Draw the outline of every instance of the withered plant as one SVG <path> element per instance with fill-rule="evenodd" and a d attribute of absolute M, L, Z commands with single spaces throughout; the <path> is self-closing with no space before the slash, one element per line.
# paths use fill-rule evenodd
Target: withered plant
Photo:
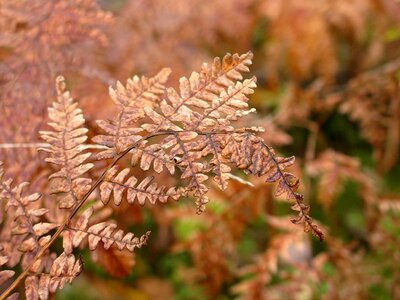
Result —
<path fill-rule="evenodd" d="M 99 56 L 109 43 L 104 31 L 111 23 L 112 19 L 110 14 L 100 9 L 94 0 L 72 1 L 59 0 L 51 1 L 38 0 L 33 2 L 24 0 L 11 1 L 0 0 L 0 112 L 2 116 L 0 120 L 0 142 L 10 144 L 39 142 L 37 132 L 45 126 L 47 118 L 47 108 L 53 101 L 56 94 L 53 87 L 56 76 L 60 74 L 67 74 L 76 81 L 84 81 L 86 85 L 93 85 L 99 82 L 111 82 L 110 76 L 99 64 Z M 8 173 L 18 179 L 32 181 L 36 174 L 45 167 L 32 149 L 25 149 L 21 148 L 17 151 L 7 149 L 0 149 L 0 160 L 6 160 L 9 164 Z M 29 126 L 20 126 L 21 123 L 29 124 Z M 82 105 L 87 108 L 87 103 Z"/>
<path fill-rule="evenodd" d="M 119 285 L 118 298 L 132 291 L 153 299 L 210 299 L 221 298 L 254 300 L 265 299 L 400 299 L 400 274 L 398 270 L 399 214 L 400 209 L 398 193 L 400 120 L 399 74 L 400 6 L 397 0 L 209 0 L 125 0 L 121 1 L 71 0 L 0 0 L 0 158 L 1 162 L 0 205 L 0 291 L 11 298 L 52 298 L 56 290 L 85 270 L 72 286 L 56 296 L 64 297 L 81 290 L 111 300 Z M 249 51 L 254 53 L 252 73 L 257 75 L 257 90 L 254 78 L 242 79 L 252 59 L 250 54 L 228 56 L 202 68 L 200 72 L 179 79 L 204 61 L 228 52 Z M 302 233 L 305 228 L 322 238 L 315 223 L 327 232 L 324 244 Z M 293 202 L 301 227 L 290 223 L 290 209 L 285 198 Z M 314 224 L 308 216 L 308 206 L 302 203 L 302 194 L 313 207 Z M 67 78 L 70 95 L 61 76 L 54 90 L 54 81 L 59 73 Z M 265 181 L 277 182 L 276 196 Z M 194 201 L 199 215 L 195 215 L 190 200 Z M 273 149 L 295 158 L 278 156 Z M 303 177 L 301 186 L 292 174 Z M 129 77 L 125 85 L 116 82 Z M 146 243 L 144 250 L 132 251 Z M 81 254 L 87 262 L 83 268 Z"/>
<path fill-rule="evenodd" d="M 233 170 L 242 170 L 247 174 L 262 177 L 264 181 L 277 184 L 275 196 L 283 195 L 294 203 L 292 208 L 299 215 L 291 221 L 322 240 L 322 232 L 309 216 L 309 208 L 303 201 L 303 196 L 296 191 L 300 181 L 285 169 L 294 163 L 294 157 L 280 157 L 258 134 L 264 130 L 258 127 L 236 127 L 237 121 L 256 110 L 248 108 L 248 95 L 252 94 L 256 84 L 256 78 L 243 79 L 242 72 L 248 72 L 253 57 L 250 52 L 242 55 L 228 54 L 221 59 L 215 58 L 212 64 L 204 64 L 199 72 L 193 72 L 189 78 L 181 77 L 178 90 L 164 86 L 171 71 L 165 68 L 152 78 L 134 76 L 124 85 L 118 81 L 115 87 L 110 87 L 110 97 L 119 110 L 112 119 L 96 121 L 103 133 L 91 139 L 101 150 L 92 156 L 85 145 L 88 131 L 84 126 L 85 121 L 82 112 L 67 90 L 64 78 L 60 76 L 56 81 L 57 99 L 48 110 L 52 131 L 41 131 L 40 135 L 49 145 L 40 149 L 48 153 L 46 161 L 54 165 L 54 170 L 49 177 L 48 191 L 42 194 L 28 192 L 28 183 L 13 183 L 12 179 L 6 179 L 1 171 L 1 198 L 5 211 L 1 236 L 1 263 L 10 267 L 21 266 L 21 272 L 14 277 L 14 270 L 1 270 L 1 281 L 10 283 L 0 298 L 17 297 L 17 293 L 10 294 L 24 281 L 26 299 L 46 299 L 59 288 L 79 275 L 84 265 L 73 249 L 87 247 L 92 250 L 98 247 L 134 250 L 143 246 L 148 240 L 150 231 L 138 237 L 131 233 L 126 233 L 113 222 L 100 213 L 103 206 L 107 206 L 111 199 L 118 207 L 124 200 L 130 204 L 158 204 L 184 197 L 194 199 L 198 214 L 203 212 L 208 201 L 208 179 L 212 178 L 221 191 L 226 189 Z M 173 185 L 167 186 L 156 179 L 163 173 L 175 174 L 180 179 Z M 97 164 L 101 167 L 100 175 L 96 178 L 87 173 Z M 62 239 L 62 253 L 57 252 L 51 247 L 57 239 Z M 131 167 L 124 168 L 120 161 L 129 156 Z M 132 174 L 137 168 L 146 171 L 143 177 Z"/>

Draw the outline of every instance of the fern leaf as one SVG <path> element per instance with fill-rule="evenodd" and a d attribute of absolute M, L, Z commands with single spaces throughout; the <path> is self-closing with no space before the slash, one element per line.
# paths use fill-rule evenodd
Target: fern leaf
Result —
<path fill-rule="evenodd" d="M 116 90 L 110 88 L 110 93 L 115 102 L 121 107 L 119 116 L 114 123 L 99 121 L 99 125 L 110 134 L 96 137 L 94 141 L 107 146 L 113 149 L 101 152 L 99 158 L 108 158 L 127 149 L 133 144 L 138 143 L 132 151 L 132 165 L 139 163 L 142 170 L 149 170 L 153 166 L 156 172 L 162 172 L 165 165 L 172 174 L 177 166 L 182 170 L 181 178 L 188 181 L 187 187 L 196 199 L 198 212 L 203 211 L 208 199 L 206 195 L 208 189 L 204 183 L 209 177 L 205 174 L 210 170 L 205 164 L 200 151 L 210 143 L 211 148 L 203 152 L 204 156 L 212 154 L 211 169 L 216 175 L 215 179 L 220 187 L 226 189 L 230 168 L 220 157 L 212 137 L 198 137 L 198 133 L 221 130 L 233 132 L 234 128 L 229 123 L 252 111 L 247 110 L 248 95 L 252 93 L 256 81 L 255 77 L 242 81 L 242 72 L 248 72 L 252 56 L 250 52 L 242 55 L 234 54 L 227 54 L 222 60 L 217 57 L 211 65 L 204 64 L 200 72 L 193 72 L 189 78 L 181 77 L 179 92 L 172 88 L 166 89 L 166 98 L 162 100 L 155 106 L 150 106 L 140 102 L 138 97 L 129 96 L 122 84 L 118 84 Z M 141 141 L 140 128 L 132 125 L 132 121 L 143 122 L 147 116 L 153 123 L 140 124 L 143 131 L 156 134 L 163 131 L 170 131 L 174 133 L 159 144 L 147 145 L 147 141 Z M 106 180 L 102 184 L 102 200 L 107 202 L 112 190 L 117 206 L 121 201 L 122 190 L 121 178 L 116 177 L 117 181 L 111 183 Z M 135 192 L 131 190 L 133 195 L 138 197 L 140 203 L 144 202 L 146 195 L 140 192 Z M 127 137 L 119 135 L 120 127 L 128 128 Z M 126 112 L 126 107 L 135 107 L 134 112 Z M 150 183 L 149 178 L 145 178 L 141 183 Z M 123 146 L 115 148 L 116 142 Z M 146 198 L 154 199 L 154 195 Z M 129 119 L 123 122 L 129 114 Z M 132 183 L 136 180 L 131 177 Z M 179 162 L 175 163 L 176 158 Z"/>
<path fill-rule="evenodd" d="M 114 89 L 110 87 L 110 95 L 113 101 L 119 108 L 119 115 L 113 120 L 101 120 L 97 122 L 98 126 L 107 134 L 95 136 L 92 141 L 105 146 L 110 148 L 99 153 L 96 158 L 100 159 L 111 158 L 125 150 L 130 145 L 139 140 L 142 136 L 138 135 L 143 129 L 132 127 L 133 123 L 139 118 L 143 117 L 143 107 L 153 107 L 159 100 L 160 95 L 164 93 L 164 84 L 168 79 L 170 73 L 170 69 L 163 69 L 155 76 L 151 78 L 142 77 L 141 79 L 136 76 L 128 81 L 125 88 L 119 81 Z"/>
<path fill-rule="evenodd" d="M 223 58 L 221 63 L 220 58 L 216 58 L 211 66 L 205 63 L 203 65 L 200 73 L 193 72 L 189 78 L 183 77 L 180 81 L 180 91 L 179 95 L 173 88 L 168 89 L 168 101 L 162 101 L 160 105 L 166 120 L 158 124 L 158 126 L 155 131 L 160 130 L 168 121 L 172 120 L 185 123 L 188 127 L 192 126 L 195 119 L 200 114 L 195 114 L 190 107 L 191 106 L 201 109 L 212 109 L 212 106 L 218 106 L 217 102 L 223 92 L 234 85 L 238 81 L 243 79 L 241 73 L 250 71 L 248 67 L 251 64 L 252 52 L 241 55 L 235 54 L 234 55 L 228 54 Z"/>
<path fill-rule="evenodd" d="M 40 149 L 50 153 L 50 157 L 46 158 L 46 161 L 59 166 L 60 170 L 50 176 L 51 182 L 52 192 L 58 195 L 59 203 L 60 208 L 70 208 L 77 204 L 79 198 L 83 195 L 90 189 L 91 180 L 81 176 L 92 168 L 93 164 L 84 162 L 90 157 L 91 153 L 87 152 L 83 153 L 83 144 L 87 139 L 87 129 L 83 127 L 85 120 L 80 109 L 70 96 L 70 93 L 66 89 L 65 81 L 63 77 L 59 76 L 56 81 L 57 95 L 57 101 L 53 102 L 52 108 L 49 108 L 49 116 L 52 122 L 48 124 L 56 131 L 40 131 L 41 137 L 51 145 L 50 148 Z"/>
<path fill-rule="evenodd" d="M 266 182 L 277 183 L 277 187 L 275 191 L 275 196 L 284 196 L 295 203 L 291 208 L 298 213 L 298 217 L 292 220 L 293 223 L 303 225 L 305 231 L 310 232 L 319 239 L 323 241 L 323 234 L 319 227 L 313 223 L 309 213 L 309 206 L 304 204 L 302 195 L 296 192 L 299 185 L 299 180 L 292 174 L 283 170 L 294 163 L 294 157 L 284 158 L 275 156 L 273 149 L 266 145 L 262 139 L 250 133 L 234 134 L 227 139 L 226 146 L 222 151 L 223 155 L 229 158 L 239 168 L 251 174 L 265 177 Z"/>
<path fill-rule="evenodd" d="M 71 283 L 73 279 L 77 277 L 81 272 L 83 268 L 83 263 L 80 258 L 76 259 L 74 255 L 63 252 L 60 256 L 55 259 L 50 269 L 50 273 L 43 273 L 33 274 L 27 277 L 25 281 L 25 293 L 26 299 L 39 299 L 44 300 L 49 299 L 50 294 L 55 293 L 57 289 L 62 289 L 66 283 Z"/>
<path fill-rule="evenodd" d="M 160 186 L 155 182 L 153 182 L 154 178 L 152 175 L 145 178 L 139 183 L 138 180 L 134 175 L 126 179 L 129 173 L 129 168 L 124 169 L 118 173 L 118 167 L 114 167 L 109 170 L 100 186 L 100 196 L 101 200 L 104 204 L 108 203 L 112 193 L 113 195 L 115 205 L 119 205 L 122 201 L 122 195 L 126 192 L 128 204 L 133 204 L 137 198 L 139 204 L 144 205 L 146 200 L 153 204 L 158 201 L 164 203 L 170 198 L 176 200 L 186 195 L 186 189 L 173 187 L 167 189 L 165 186 Z"/>
<path fill-rule="evenodd" d="M 235 119 L 244 113 L 242 108 L 247 108 L 247 95 L 252 93 L 255 86 L 255 78 L 245 80 L 243 83 L 237 80 L 242 80 L 241 72 L 248 72 L 248 67 L 251 63 L 252 54 L 250 52 L 240 56 L 227 54 L 222 61 L 222 65 L 219 58 L 216 58 L 211 66 L 204 64 L 200 73 L 193 72 L 189 79 L 183 77 L 180 81 L 180 94 L 171 87 L 167 92 L 167 99 L 160 102 L 160 113 L 151 108 L 145 108 L 146 115 L 152 119 L 155 124 L 144 124 L 142 127 L 150 132 L 156 132 L 162 130 L 168 130 L 181 131 L 182 129 L 175 122 L 183 123 L 182 127 L 186 130 L 204 130 L 208 128 L 218 129 L 217 125 L 227 131 L 226 125 L 229 124 L 229 119 Z"/>
<path fill-rule="evenodd" d="M 40 237 L 43 233 L 39 231 L 40 224 L 35 224 L 37 218 L 47 214 L 47 209 L 38 208 L 38 201 L 41 196 L 37 193 L 25 195 L 24 190 L 29 184 L 25 182 L 13 187 L 11 179 L 5 180 L 1 180 L 4 173 L 0 165 L 0 199 L 6 202 L 5 208 L 7 212 L 7 217 L 4 226 L 9 229 L 7 238 L 3 237 L 7 242 L 2 245 L 5 248 L 3 252 L 11 258 L 8 262 L 10 266 L 13 266 L 19 262 L 21 255 L 29 253 L 23 264 L 24 266 L 31 257 L 31 254 L 36 252 L 43 241 Z M 18 251 L 15 251 L 15 244 L 17 247 Z"/>
<path fill-rule="evenodd" d="M 66 254 L 72 253 L 72 248 L 79 247 L 86 239 L 88 242 L 90 250 L 95 250 L 101 241 L 103 244 L 103 248 L 107 250 L 114 244 L 121 250 L 125 248 L 132 252 L 136 248 L 140 248 L 147 243 L 150 232 L 149 232 L 137 238 L 133 233 L 124 233 L 122 230 L 118 229 L 116 224 L 108 222 L 97 223 L 89 226 L 89 221 L 93 213 L 93 209 L 92 207 L 85 210 L 79 217 L 75 224 L 69 226 L 67 230 L 64 231 L 63 238 L 63 247 Z"/>
<path fill-rule="evenodd" d="M 206 194 L 208 189 L 204 183 L 208 178 L 209 169 L 202 156 L 212 155 L 210 163 L 212 172 L 216 175 L 215 180 L 222 189 L 226 189 L 230 168 L 220 156 L 213 137 L 213 132 L 220 131 L 234 131 L 234 127 L 230 126 L 230 122 L 252 111 L 247 110 L 248 95 L 252 93 L 256 81 L 254 77 L 241 82 L 242 78 L 241 72 L 247 72 L 251 63 L 252 53 L 240 55 L 227 55 L 221 60 L 217 57 L 211 66 L 204 64 L 200 73 L 193 72 L 189 79 L 181 77 L 179 93 L 172 88 L 168 88 L 166 98 L 160 102 L 159 108 L 144 107 L 145 114 L 151 119 L 152 123 L 146 123 L 142 125 L 143 129 L 150 133 L 156 133 L 160 131 L 174 132 L 161 142 L 161 148 L 168 151 L 166 157 L 178 158 L 178 165 L 182 172 L 181 178 L 189 181 L 188 187 L 196 198 L 197 208 L 199 213 L 204 210 L 204 206 L 208 201 Z"/>
<path fill-rule="evenodd" d="M 133 233 L 128 233 L 124 234 L 122 230 L 116 228 L 116 224 L 103 222 L 93 225 L 86 229 L 81 229 L 77 230 L 70 228 L 72 235 L 72 240 L 73 246 L 78 247 L 81 242 L 87 237 L 88 242 L 90 250 L 95 250 L 101 240 L 105 249 L 108 249 L 115 243 L 120 250 L 126 248 L 130 251 L 134 251 L 135 248 L 140 248 L 147 243 L 148 238 L 150 234 L 150 231 L 139 237 L 135 237 Z"/>
<path fill-rule="evenodd" d="M 278 184 L 274 195 L 283 196 L 297 203 L 292 207 L 300 215 L 292 222 L 303 224 L 306 231 L 311 231 L 322 240 L 322 234 L 314 224 L 308 214 L 309 208 L 303 202 L 303 197 L 296 192 L 299 182 L 295 176 L 284 170 L 295 162 L 293 157 L 285 158 L 276 156 L 272 148 L 268 147 L 261 138 L 257 137 L 258 128 L 236 129 L 233 122 L 255 110 L 248 108 L 248 97 L 256 86 L 256 78 L 243 79 L 241 72 L 247 72 L 252 58 L 252 53 L 242 54 L 227 55 L 221 60 L 217 57 L 211 66 L 204 64 L 200 73 L 193 72 L 189 78 L 183 77 L 180 81 L 179 92 L 172 88 L 167 89 L 163 99 L 155 106 L 144 106 L 139 103 L 135 120 L 149 136 L 168 135 L 162 141 L 148 145 L 148 141 L 142 141 L 144 135 L 130 135 L 131 141 L 125 145 L 125 150 L 132 146 L 132 165 L 139 164 L 143 170 L 150 170 L 152 162 L 156 172 L 162 172 L 164 162 L 170 171 L 175 171 L 176 165 L 182 172 L 181 177 L 186 183 L 186 193 L 195 196 L 198 214 L 203 211 L 208 200 L 207 194 L 208 188 L 205 183 L 211 174 L 219 187 L 225 190 L 229 178 L 232 164 L 250 174 L 264 177 L 266 182 Z M 129 170 L 124 170 L 117 174 L 117 168 L 109 171 L 108 178 L 101 184 L 102 201 L 107 202 L 113 192 L 116 205 L 121 203 L 124 190 L 131 186 L 148 188 L 152 179 L 148 176 L 137 186 L 137 179 L 131 177 L 125 182 Z M 133 190 L 134 198 L 137 194 L 140 203 L 145 202 L 146 194 Z M 139 127 L 129 126 L 139 134 Z"/>
<path fill-rule="evenodd" d="M 205 156 L 211 153 L 213 155 L 209 163 L 212 165 L 212 170 L 215 175 L 214 179 L 219 187 L 223 190 L 225 190 L 227 186 L 227 183 L 231 169 L 229 165 L 226 164 L 226 159 L 222 156 L 221 149 L 221 145 L 217 145 L 218 141 L 212 134 L 206 136 L 209 141 L 206 146 L 202 150 L 202 156 Z"/>
<path fill-rule="evenodd" d="M 197 115 L 193 118 L 194 123 L 189 125 L 189 128 L 203 130 L 212 127 L 215 129 L 233 130 L 233 127 L 229 127 L 230 121 L 234 121 L 247 114 L 256 111 L 254 110 L 244 110 L 248 108 L 247 100 L 248 101 L 247 95 L 253 94 L 253 90 L 256 86 L 256 78 L 254 77 L 250 79 L 247 79 L 243 82 L 238 82 L 233 86 L 228 87 L 227 91 L 222 91 L 218 98 L 217 98 L 212 101 L 211 107 L 205 109 L 203 114 L 197 117 Z"/>
<path fill-rule="evenodd" d="M 164 170 L 164 166 L 168 170 L 170 174 L 174 174 L 176 165 L 174 159 L 158 144 L 153 144 L 146 147 L 147 141 L 143 141 L 130 151 L 132 152 L 131 163 L 133 167 L 140 163 L 140 168 L 146 171 L 152 168 L 155 172 L 160 173 Z"/>

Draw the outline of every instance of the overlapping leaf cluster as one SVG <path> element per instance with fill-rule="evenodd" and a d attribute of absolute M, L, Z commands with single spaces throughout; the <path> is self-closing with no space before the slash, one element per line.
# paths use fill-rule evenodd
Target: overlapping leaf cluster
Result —
<path fill-rule="evenodd" d="M 62 288 L 82 271 L 82 262 L 74 256 L 72 249 L 88 245 L 89 250 L 95 250 L 101 242 L 103 249 L 112 251 L 126 249 L 132 252 L 136 248 L 140 248 L 147 242 L 150 231 L 137 238 L 133 233 L 126 233 L 113 222 L 106 220 L 99 222 L 99 217 L 94 218 L 100 205 L 91 205 L 84 210 L 80 208 L 97 192 L 99 204 L 107 205 L 112 196 L 114 204 L 120 205 L 123 200 L 130 204 L 137 202 L 142 205 L 148 201 L 153 204 L 186 197 L 195 198 L 198 213 L 203 212 L 208 201 L 208 178 L 212 178 L 221 191 L 227 188 L 228 180 L 233 177 L 231 169 L 242 169 L 245 173 L 263 178 L 266 182 L 277 183 L 276 196 L 284 195 L 294 202 L 293 209 L 300 214 L 293 222 L 299 224 L 322 240 L 324 236 L 308 215 L 309 207 L 303 203 L 303 196 L 296 192 L 300 181 L 285 169 L 293 164 L 295 157 L 285 158 L 276 156 L 274 150 L 257 134 L 263 130 L 257 127 L 242 128 L 236 126 L 236 121 L 254 111 L 248 107 L 248 97 L 256 86 L 256 78 L 244 79 L 241 73 L 248 72 L 252 57 L 250 52 L 242 55 L 228 54 L 221 59 L 217 57 L 211 65 L 204 63 L 200 71 L 180 79 L 179 90 L 165 87 L 170 70 L 164 69 L 151 78 L 133 76 L 124 87 L 121 83 L 110 89 L 111 98 L 118 107 L 117 115 L 113 119 L 97 121 L 104 133 L 93 138 L 102 150 L 95 156 L 96 160 L 109 162 L 95 182 L 88 176 L 94 164 L 87 162 L 91 157 L 91 153 L 86 151 L 87 130 L 84 126 L 85 120 L 81 111 L 66 89 L 64 77 L 59 76 L 56 81 L 57 98 L 49 110 L 50 124 L 54 131 L 41 131 L 42 138 L 49 143 L 49 147 L 42 149 L 50 154 L 45 160 L 55 166 L 55 170 L 49 177 L 49 196 L 58 203 L 61 217 L 56 220 L 49 215 L 49 209 L 41 207 L 39 194 L 24 196 L 22 190 L 26 184 L 11 188 L 11 180 L 1 181 L 1 195 L 7 210 L 12 212 L 6 219 L 5 229 L 10 228 L 12 233 L 2 237 L 2 261 L 12 266 L 19 263 L 19 256 L 23 253 L 22 265 L 23 271 L 3 295 L 8 295 L 19 282 L 25 278 L 25 294 L 28 299 L 47 299 L 58 288 Z M 178 173 L 181 182 L 171 186 L 157 183 L 161 173 L 173 174 Z M 63 241 L 63 252 L 59 255 L 50 253 L 50 246 L 60 235 Z M 129 175 L 136 166 L 143 171 L 155 174 L 141 178 L 136 175 Z M 131 156 L 131 167 L 119 170 L 123 156 Z M 10 249 L 16 242 L 20 243 L 17 257 L 11 255 Z M 14 274 L 10 271 L 3 271 L 3 282 Z"/>

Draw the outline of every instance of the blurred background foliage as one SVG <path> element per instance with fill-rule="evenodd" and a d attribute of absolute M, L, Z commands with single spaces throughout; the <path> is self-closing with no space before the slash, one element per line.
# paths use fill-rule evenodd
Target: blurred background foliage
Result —
<path fill-rule="evenodd" d="M 200 68 L 202 62 L 229 52 L 242 53 L 251 50 L 256 56 L 251 72 L 258 77 L 258 86 L 250 105 L 257 108 L 258 114 L 248 119 L 245 126 L 264 126 L 266 140 L 283 154 L 296 156 L 295 174 L 302 179 L 301 190 L 312 207 L 311 216 L 325 228 L 327 239 L 322 244 L 290 224 L 290 208 L 285 201 L 273 199 L 271 187 L 255 179 L 250 182 L 241 174 L 236 174 L 243 181 L 233 181 L 225 193 L 213 189 L 206 213 L 198 216 L 185 201 L 154 207 L 124 207 L 116 210 L 121 227 L 136 233 L 152 230 L 149 244 L 133 254 L 112 249 L 84 253 L 85 271 L 76 281 L 57 294 L 56 299 L 176 299 L 400 299 L 400 167 L 399 160 L 400 118 L 400 2 L 393 0 L 173 0 L 100 0 L 97 4 L 92 0 L 28 1 L 0 1 L 0 71 L 1 121 L 0 143 L 38 142 L 37 131 L 46 125 L 46 109 L 55 94 L 53 83 L 56 74 L 63 73 L 83 109 L 89 127 L 95 135 L 95 120 L 108 115 L 112 107 L 107 95 L 107 86 L 135 75 L 153 75 L 163 67 L 171 67 L 173 71 L 170 83 L 176 86 L 180 77 Z M 28 180 L 39 186 L 46 169 L 33 149 L 0 149 L 0 159 L 6 162 L 11 174 L 21 180 Z"/>

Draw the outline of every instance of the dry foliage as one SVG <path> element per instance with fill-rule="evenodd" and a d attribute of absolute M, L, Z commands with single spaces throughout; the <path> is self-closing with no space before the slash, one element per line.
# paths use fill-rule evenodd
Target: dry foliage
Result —
<path fill-rule="evenodd" d="M 55 96 L 54 85 L 54 78 L 61 73 L 84 79 L 94 85 L 97 81 L 110 82 L 110 78 L 97 61 L 99 54 L 107 47 L 108 41 L 105 34 L 105 28 L 111 24 L 111 15 L 101 10 L 94 0 L 72 1 L 49 1 L 41 0 L 33 2 L 24 0 L 13 1 L 1 0 L 0 5 L 0 58 L 0 109 L 2 116 L 0 123 L 1 128 L 0 139 L 1 143 L 21 143 L 38 142 L 37 131 L 43 128 L 46 123 L 47 115 L 47 108 L 52 102 Z M 15 163 L 14 168 L 9 170 L 10 175 L 25 180 L 32 181 L 36 173 L 45 167 L 36 156 L 36 152 L 29 149 L 22 149 L 18 152 L 7 150 L 1 150 L 0 159 Z M 29 126 L 20 127 L 20 124 L 28 122 Z M 20 168 L 26 164 L 30 169 Z"/>
<path fill-rule="evenodd" d="M 193 72 L 189 78 L 181 77 L 179 90 L 164 86 L 170 72 L 167 68 L 151 78 L 133 76 L 125 86 L 119 82 L 114 87 L 110 87 L 110 95 L 118 110 L 115 118 L 96 122 L 104 133 L 94 137 L 93 141 L 105 148 L 96 154 L 93 163 L 86 162 L 93 154 L 85 150 L 84 143 L 87 139 L 87 129 L 83 127 L 85 120 L 77 103 L 70 96 L 63 77 L 58 77 L 56 83 L 57 99 L 49 109 L 50 124 L 54 131 L 40 131 L 41 136 L 50 146 L 42 149 L 48 153 L 46 161 L 56 166 L 49 178 L 48 193 L 58 205 L 53 210 L 62 209 L 60 222 L 49 222 L 49 209 L 44 207 L 39 194 L 24 195 L 23 190 L 25 183 L 13 187 L 11 179 L 2 181 L 1 198 L 5 203 L 6 214 L 3 223 L 2 254 L 9 267 L 21 263 L 23 270 L 1 297 L 8 296 L 19 283 L 25 279 L 26 299 L 46 299 L 59 288 L 80 274 L 82 262 L 74 256 L 73 249 L 87 243 L 90 250 L 95 250 L 101 241 L 103 249 L 113 251 L 106 255 L 102 249 L 97 255 L 108 256 L 124 248 L 131 251 L 146 244 L 150 231 L 140 237 L 125 232 L 115 224 L 107 221 L 91 224 L 91 218 L 95 210 L 92 206 L 83 210 L 82 205 L 99 190 L 98 200 L 107 205 L 111 197 L 115 205 L 120 205 L 123 200 L 133 205 L 136 199 L 142 206 L 147 201 L 153 204 L 186 197 L 195 198 L 198 213 L 203 212 L 208 201 L 207 179 L 211 176 L 221 190 L 226 190 L 232 167 L 243 170 L 248 174 L 264 178 L 266 182 L 277 183 L 276 196 L 284 195 L 295 204 L 291 208 L 299 214 L 292 222 L 299 224 L 322 240 L 322 231 L 312 221 L 308 214 L 310 208 L 303 203 L 303 196 L 296 192 L 300 181 L 285 169 L 293 164 L 294 157 L 285 158 L 279 156 L 256 134 L 263 130 L 257 127 L 239 128 L 234 126 L 238 119 L 254 111 L 248 108 L 248 97 L 256 86 L 255 78 L 243 79 L 242 72 L 248 72 L 252 57 L 252 53 L 228 55 L 222 59 L 216 58 L 212 64 L 204 64 L 199 72 Z M 181 180 L 180 184 L 167 187 L 157 183 L 157 175 L 163 172 L 178 173 Z M 110 161 L 95 182 L 86 176 L 96 161 Z M 49 248 L 61 236 L 64 250 L 60 255 L 50 253 Z M 154 175 L 140 179 L 128 173 L 137 167 L 145 171 L 153 171 Z M 131 167 L 120 170 L 117 163 L 124 157 L 131 156 Z M 13 274 L 9 272 L 4 274 L 5 280 Z M 18 253 L 11 253 L 19 244 Z M 121 272 L 110 271 L 118 276 Z"/>
<path fill-rule="evenodd" d="M 391 189 L 397 183 L 400 132 L 399 57 L 400 33 L 400 7 L 396 0 L 308 0 L 304 1 L 282 0 L 150 0 L 100 1 L 90 0 L 14 1 L 0 0 L 0 161 L 5 162 L 0 167 L 0 298 L 50 299 L 61 288 L 83 272 L 73 286 L 87 280 L 107 297 L 134 298 L 214 299 L 221 295 L 237 299 L 368 299 L 384 292 L 382 299 L 400 299 L 398 261 L 399 196 Z M 133 266 L 140 278 L 128 287 L 121 281 L 110 288 L 97 273 L 89 260 L 84 268 L 81 253 L 113 277 L 131 276 Z M 186 255 L 168 274 L 162 272 L 165 252 L 172 257 Z M 321 240 L 323 228 L 326 243 L 317 243 L 302 231 L 309 231 Z M 199 296 L 181 292 L 189 287 L 204 293 Z M 243 78 L 253 61 L 252 72 L 257 78 Z M 305 202 L 312 204 L 316 222 L 309 217 L 309 207 Z M 73 94 L 67 90 L 65 80 L 59 74 L 65 74 Z M 245 52 L 249 53 L 221 56 L 227 52 Z M 192 73 L 204 61 L 211 61 Z M 284 199 L 291 201 L 292 212 Z"/>

